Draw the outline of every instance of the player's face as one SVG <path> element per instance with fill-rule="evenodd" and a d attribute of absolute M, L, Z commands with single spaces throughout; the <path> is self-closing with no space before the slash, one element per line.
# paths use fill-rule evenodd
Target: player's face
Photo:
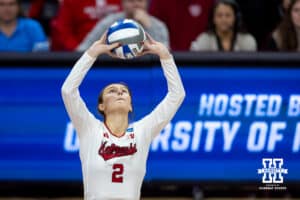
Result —
<path fill-rule="evenodd" d="M 293 6 L 292 10 L 291 11 L 291 18 L 293 23 L 296 28 L 300 28 L 300 0 L 298 0 Z"/>
<path fill-rule="evenodd" d="M 99 109 L 104 112 L 105 116 L 106 115 L 112 112 L 123 112 L 128 113 L 132 111 L 131 100 L 130 92 L 129 91 L 127 87 L 121 84 L 110 84 L 104 89 L 102 99 L 103 97 L 103 102 L 99 105 Z"/>
<path fill-rule="evenodd" d="M 123 0 L 123 9 L 126 14 L 130 17 L 132 17 L 137 9 L 141 9 L 146 10 L 147 8 L 147 0 Z"/>
<path fill-rule="evenodd" d="M 0 21 L 3 23 L 8 23 L 15 20 L 17 17 L 19 10 L 19 6 L 16 0 L 0 0 Z"/>
<path fill-rule="evenodd" d="M 216 9 L 214 16 L 214 23 L 217 31 L 221 32 L 225 32 L 232 31 L 235 21 L 235 15 L 233 10 L 230 6 L 223 4 L 219 4 Z"/>

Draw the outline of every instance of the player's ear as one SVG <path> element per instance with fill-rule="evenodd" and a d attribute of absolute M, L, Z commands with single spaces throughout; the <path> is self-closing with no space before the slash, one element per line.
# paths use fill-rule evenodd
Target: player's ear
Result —
<path fill-rule="evenodd" d="M 129 108 L 129 112 L 132 112 L 133 111 L 132 106 L 132 104 L 130 104 Z"/>
<path fill-rule="evenodd" d="M 100 103 L 98 106 L 98 108 L 100 112 L 104 112 L 104 107 L 103 103 Z"/>

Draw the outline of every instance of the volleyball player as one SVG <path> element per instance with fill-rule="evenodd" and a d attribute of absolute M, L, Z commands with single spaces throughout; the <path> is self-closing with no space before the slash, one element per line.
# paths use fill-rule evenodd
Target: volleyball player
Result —
<path fill-rule="evenodd" d="M 106 86 L 99 95 L 98 104 L 98 110 L 103 116 L 103 123 L 90 113 L 81 97 L 78 89 L 85 76 L 98 56 L 102 54 L 107 54 L 114 56 L 110 53 L 112 49 L 116 48 L 118 44 L 106 45 L 106 35 L 104 34 L 101 39 L 93 43 L 90 47 L 76 63 L 62 86 L 62 95 L 65 106 L 78 135 L 80 143 L 80 156 L 82 168 L 84 188 L 84 197 L 89 200 L 120 199 L 136 200 L 140 198 L 141 187 L 146 170 L 146 163 L 151 141 L 169 122 L 175 114 L 182 102 L 185 96 L 184 88 L 179 74 L 172 56 L 166 47 L 161 43 L 156 41 L 149 36 L 144 45 L 144 50 L 142 54 L 156 54 L 160 59 L 164 75 L 167 81 L 168 91 L 165 97 L 153 111 L 140 120 L 129 124 L 128 114 L 133 110 L 130 90 L 127 86 L 121 83 L 113 83 Z"/>

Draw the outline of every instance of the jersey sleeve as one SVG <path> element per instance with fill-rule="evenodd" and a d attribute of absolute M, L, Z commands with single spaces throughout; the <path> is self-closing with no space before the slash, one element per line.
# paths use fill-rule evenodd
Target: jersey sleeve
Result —
<path fill-rule="evenodd" d="M 137 125 L 141 127 L 145 131 L 146 137 L 150 142 L 155 136 L 159 134 L 162 129 L 168 124 L 175 114 L 179 107 L 182 103 L 184 99 L 185 95 L 185 91 L 178 71 L 173 58 L 166 60 L 161 60 L 164 75 L 167 80 L 168 92 L 164 98 L 156 107 L 152 112 L 137 122 Z"/>
<path fill-rule="evenodd" d="M 62 98 L 68 114 L 72 122 L 72 123 L 76 130 L 79 137 L 80 138 L 87 132 L 89 127 L 92 127 L 92 125 L 96 120 L 92 113 L 90 113 L 83 100 L 80 95 L 79 88 L 80 85 L 88 71 L 91 67 L 95 60 L 95 58 L 93 58 L 86 53 L 84 53 L 82 57 L 77 61 L 64 83 L 61 90 L 62 94 Z"/>

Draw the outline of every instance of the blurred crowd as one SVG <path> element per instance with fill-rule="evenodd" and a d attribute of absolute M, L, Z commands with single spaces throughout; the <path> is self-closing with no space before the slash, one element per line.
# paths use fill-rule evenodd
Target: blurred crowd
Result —
<path fill-rule="evenodd" d="M 114 21 L 124 18 L 130 18 L 139 22 L 152 37 L 168 46 L 173 51 L 264 51 L 284 51 L 291 52 L 300 51 L 300 0 L 26 0 L 0 0 L 0 52 L 11 51 L 23 52 L 38 51 L 84 51 L 90 46 L 92 42 L 98 39 L 102 34 Z"/>

